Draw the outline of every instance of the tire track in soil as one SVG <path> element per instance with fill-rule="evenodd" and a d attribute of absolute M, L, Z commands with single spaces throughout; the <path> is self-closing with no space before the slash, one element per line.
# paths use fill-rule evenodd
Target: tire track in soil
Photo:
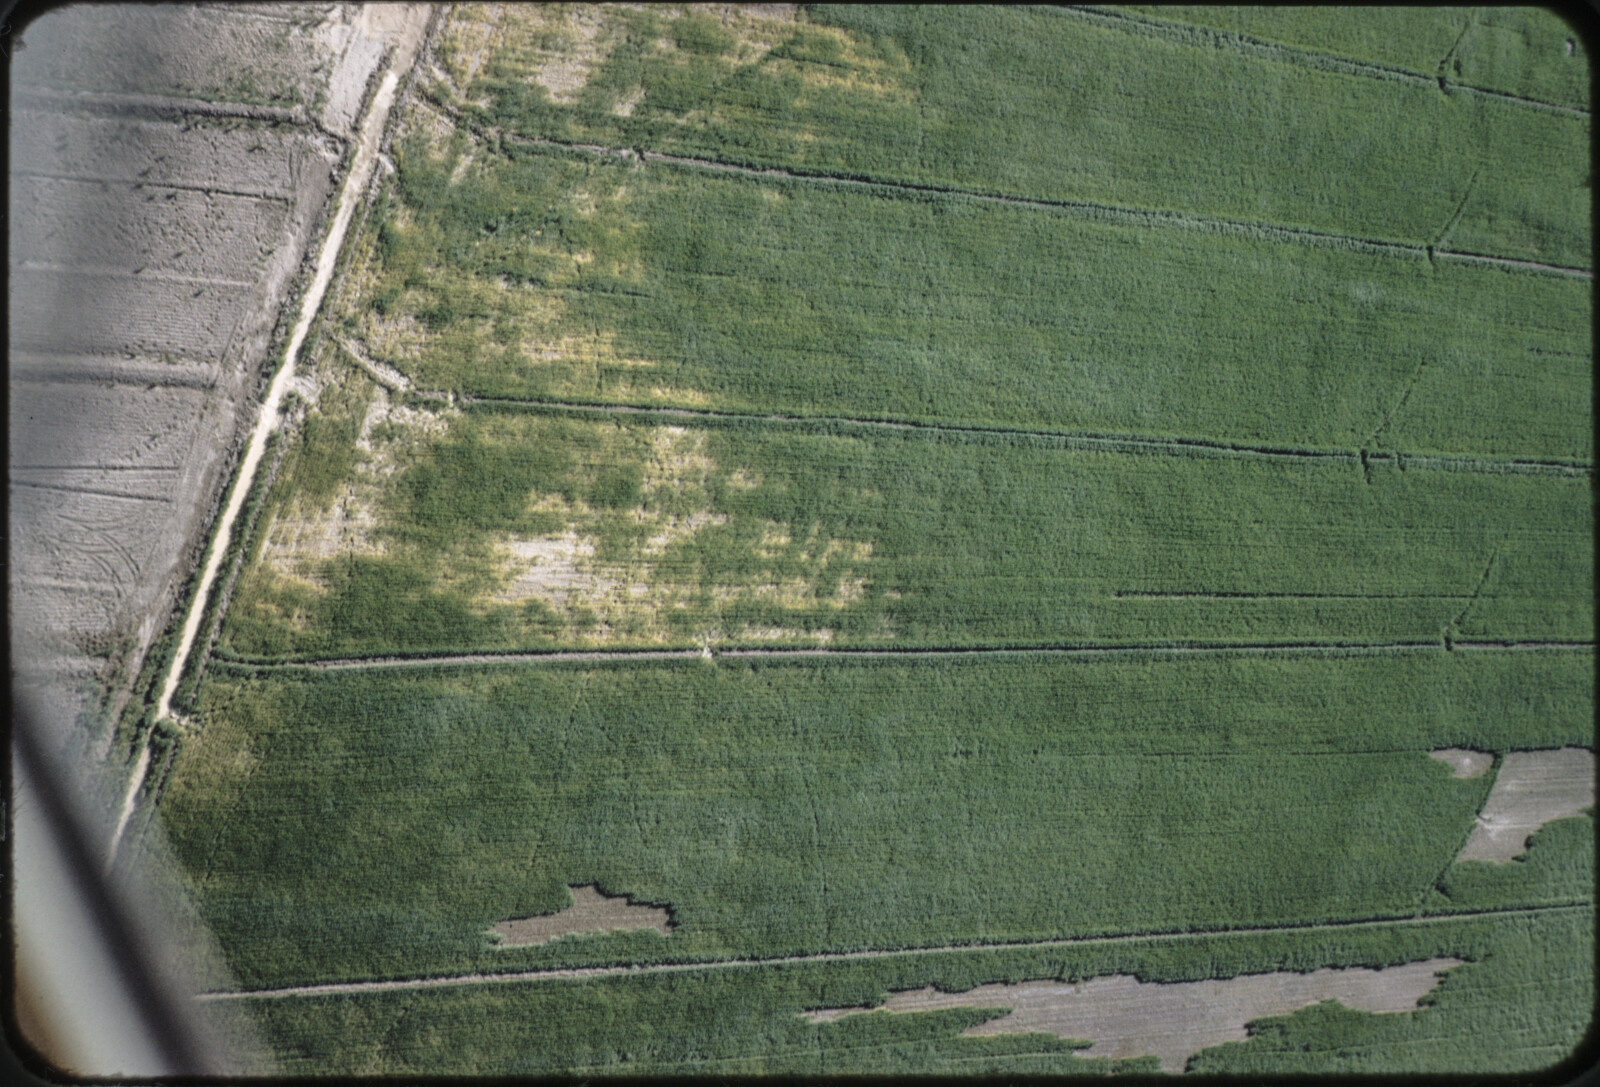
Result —
<path fill-rule="evenodd" d="M 578 979 L 856 961 L 966 952 L 1036 950 L 1125 944 L 1140 941 L 1182 941 L 1236 936 L 1245 937 L 1305 932 L 1340 932 L 1371 928 L 1421 926 L 1488 917 L 1528 916 L 1559 911 L 1594 908 L 1590 900 L 1572 902 L 1498 908 L 1423 916 L 1401 915 L 1385 918 L 1207 930 L 1153 932 L 1003 943 L 978 943 L 755 958 L 738 958 L 685 962 L 584 967 L 326 983 L 268 989 L 212 991 L 195 994 L 194 999 L 201 1001 L 272 998 L 449 987 L 493 983 Z"/>

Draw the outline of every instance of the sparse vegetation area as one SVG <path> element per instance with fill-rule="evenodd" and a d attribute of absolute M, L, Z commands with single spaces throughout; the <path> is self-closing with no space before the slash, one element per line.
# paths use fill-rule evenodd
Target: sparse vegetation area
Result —
<path fill-rule="evenodd" d="M 389 146 L 392 171 L 358 221 L 311 371 L 316 386 L 261 511 L 160 805 L 181 866 L 252 1008 L 291 1075 L 1151 1072 L 1173 1056 L 1083 1057 L 1093 1041 L 1047 1033 L 962 1037 L 1001 1010 L 961 1007 L 809 1020 L 807 1011 L 880 1006 L 892 991 L 1130 975 L 1148 983 L 1452 961 L 1442 979 L 1381 1013 L 1312 1002 L 1251 1024 L 1249 1040 L 1190 1048 L 1189 1072 L 1533 1072 L 1572 1056 L 1592 1011 L 1593 821 L 1573 772 L 1531 802 L 1488 802 L 1509 756 L 1594 746 L 1592 399 L 1588 88 L 1543 12 L 1379 12 L 1380 34 L 1345 11 L 458 6 L 442 24 Z M 1461 859 L 1470 835 L 1504 807 L 1533 834 L 1516 860 Z M 1550 784 L 1523 772 L 1505 792 Z"/>
<path fill-rule="evenodd" d="M 391 651 L 753 644 L 920 645 L 1438 641 L 1442 630 L 1464 639 L 1581 641 L 1592 637 L 1589 488 L 1583 478 L 1381 467 L 1365 478 L 1358 463 L 1230 456 L 1204 449 L 1137 453 L 1075 449 L 1025 436 L 770 427 L 758 424 L 662 425 L 622 417 L 598 422 L 507 407 L 479 407 L 430 424 L 371 423 L 367 452 L 357 450 L 356 416 L 377 419 L 382 408 L 352 404 L 303 437 L 310 486 L 285 499 L 231 613 L 226 652 L 251 658 L 380 655 Z M 341 513 L 329 511 L 325 467 L 369 458 Z M 1430 527 L 1457 516 L 1459 530 L 1429 536 Z M 340 427 L 341 447 L 314 448 Z"/>

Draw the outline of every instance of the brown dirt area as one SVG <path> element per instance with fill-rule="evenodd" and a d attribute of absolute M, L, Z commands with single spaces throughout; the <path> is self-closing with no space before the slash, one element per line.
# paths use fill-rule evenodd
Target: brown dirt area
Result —
<path fill-rule="evenodd" d="M 659 907 L 632 905 L 626 896 L 609 896 L 600 892 L 596 884 L 571 888 L 573 905 L 554 914 L 502 921 L 489 930 L 501 938 L 499 947 L 515 947 L 543 943 L 565 935 L 594 932 L 621 931 L 654 928 L 668 936 L 673 928 L 668 911 Z"/>
<path fill-rule="evenodd" d="M 1331 999 L 1355 1010 L 1378 1013 L 1414 1011 L 1418 1000 L 1436 987 L 1440 974 L 1461 964 L 1457 959 L 1438 958 L 1384 969 L 1326 968 L 1307 974 L 1281 972 L 1199 982 L 1147 983 L 1127 975 L 1104 976 L 1073 984 L 1055 981 L 981 985 L 965 993 L 943 993 L 932 987 L 893 994 L 881 1009 L 891 1012 L 931 1011 L 953 1008 L 1009 1008 L 1011 1012 L 965 1031 L 964 1036 L 1045 1032 L 1064 1038 L 1094 1042 L 1078 1054 L 1092 1058 L 1127 1058 L 1155 1055 L 1166 1072 L 1183 1072 L 1189 1058 L 1204 1049 L 1228 1042 L 1247 1040 L 1246 1024 L 1259 1018 L 1286 1014 Z M 815 1022 L 827 1022 L 865 1009 L 821 1009 L 807 1014 Z"/>
<path fill-rule="evenodd" d="M 1477 824 L 1457 859 L 1508 862 L 1523 854 L 1529 837 L 1549 821 L 1578 815 L 1595 804 L 1595 756 L 1586 748 L 1568 747 L 1554 750 L 1509 753 L 1505 757 Z"/>

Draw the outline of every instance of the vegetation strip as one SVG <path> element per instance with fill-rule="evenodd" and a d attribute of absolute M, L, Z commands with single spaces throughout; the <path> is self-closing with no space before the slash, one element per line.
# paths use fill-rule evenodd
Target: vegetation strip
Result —
<path fill-rule="evenodd" d="M 641 661 L 731 658 L 766 658 L 773 659 L 830 657 L 853 658 L 962 657 L 997 655 L 1123 655 L 1292 654 L 1344 656 L 1441 650 L 1441 642 L 1410 641 L 1387 643 L 1307 643 L 1175 645 L 1171 644 L 1114 645 L 863 648 L 745 648 L 600 651 L 485 652 L 433 655 L 257 661 L 220 653 L 215 657 L 221 664 L 260 670 L 341 670 L 411 666 L 428 667 L 473 664 L 525 664 L 612 661 Z M 1593 651 L 1594 642 L 1467 642 L 1452 640 L 1453 649 L 1489 651 Z"/>
<path fill-rule="evenodd" d="M 680 419 L 741 424 L 805 426 L 834 430 L 845 428 L 978 436 L 1009 436 L 1060 441 L 1062 447 L 1121 453 L 1169 453 L 1186 456 L 1201 453 L 1356 463 L 1372 462 L 1453 471 L 1575 476 L 1591 474 L 1594 465 L 1579 461 L 1504 459 L 1454 454 L 1426 454 L 1309 449 L 1290 446 L 1249 445 L 1204 438 L 1101 434 L 1033 428 L 907 420 L 757 413 L 527 398 L 489 397 L 430 390 L 410 390 L 399 383 L 405 378 L 386 364 L 378 363 L 350 350 L 367 373 L 385 387 L 438 403 L 503 407 L 602 418 L 611 414 L 663 420 Z"/>
<path fill-rule="evenodd" d="M 1318 70 L 1424 86 L 1437 86 L 1446 93 L 1457 90 L 1539 111 L 1588 119 L 1590 111 L 1458 82 L 1400 67 L 1341 57 L 1318 51 L 1271 42 L 1233 31 L 1224 31 L 1187 23 L 1179 23 L 1091 5 L 1069 5 L 1058 8 L 1046 7 L 1036 9 L 1086 18 L 1100 25 L 1121 26 L 1131 32 L 1157 35 L 1188 44 L 1199 44 L 1282 60 Z"/>
<path fill-rule="evenodd" d="M 203 992 L 194 995 L 197 1000 L 294 997 L 405 989 L 418 989 L 502 982 L 518 982 L 696 971 L 866 960 L 967 951 L 1012 951 L 1120 944 L 1146 940 L 1180 940 L 1240 936 L 1245 937 L 1295 932 L 1318 932 L 1445 923 L 1484 917 L 1522 916 L 1593 907 L 1590 900 L 1564 903 L 1492 909 L 1451 914 L 1244 928 L 1133 934 L 994 944 L 973 944 L 828 953 L 812 955 L 715 960 L 687 963 L 637 964 L 494 973 L 479 973 L 445 977 L 378 980 L 295 986 L 272 989 Z"/>
<path fill-rule="evenodd" d="M 1466 252 L 1314 229 L 1156 209 L 1120 206 L 1085 200 L 1062 200 L 1011 196 L 982 190 L 863 176 L 800 171 L 791 168 L 759 167 L 719 160 L 518 135 L 499 128 L 476 125 L 461 118 L 461 125 L 480 139 L 633 161 L 756 178 L 775 178 L 884 195 L 942 196 L 996 205 L 1070 214 L 1136 226 L 1161 226 L 1331 248 L 1351 249 L 1381 255 L 1400 255 L 1430 260 L 1439 259 L 1584 279 L 1592 278 L 1592 269 Z M 460 120 L 459 113 L 445 103 L 434 103 Z"/>

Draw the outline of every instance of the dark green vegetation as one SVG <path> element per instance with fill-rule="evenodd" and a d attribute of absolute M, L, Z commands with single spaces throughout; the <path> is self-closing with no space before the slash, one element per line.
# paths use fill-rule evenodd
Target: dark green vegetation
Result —
<path fill-rule="evenodd" d="M 1426 750 L 1451 745 L 1495 751 L 1591 742 L 1593 655 L 1426 651 L 1346 657 L 1004 658 L 844 663 L 671 663 L 246 674 L 213 663 L 201 706 L 207 729 L 184 749 L 163 809 L 185 865 L 242 982 L 249 986 L 569 963 L 784 954 L 1413 915 L 1453 860 L 1489 788 L 1489 778 L 1457 779 Z M 486 930 L 497 921 L 564 907 L 567 886 L 591 883 L 673 908 L 675 933 L 622 933 L 495 951 Z M 1488 904 L 1552 902 L 1531 859 L 1517 897 L 1490 885 Z M 1569 866 L 1586 843 L 1547 832 L 1532 853 L 1559 850 Z M 1475 904 L 1469 879 L 1446 884 L 1452 909 Z"/>
<path fill-rule="evenodd" d="M 1122 8 L 1147 18 L 1211 27 L 1245 34 L 1258 39 L 1445 78 L 1449 82 L 1587 111 L 1590 104 L 1590 64 L 1581 34 L 1550 7 L 1455 8 L 1389 6 L 1368 8 L 1357 19 L 1333 6 L 1270 7 L 1266 6 L 1179 5 L 1161 6 L 1128 5 Z"/>
<path fill-rule="evenodd" d="M 1592 638 L 1590 492 L 1586 477 L 1457 471 L 1357 462 L 1228 455 L 1205 450 L 1094 452 L 1025 436 L 822 430 L 748 425 L 665 427 L 620 419 L 598 422 L 508 408 L 470 411 L 389 480 L 374 535 L 388 550 L 321 561 L 322 592 L 258 566 L 233 606 L 225 649 L 248 656 L 321 656 L 480 648 L 828 641 L 834 644 L 952 645 L 1129 642 L 1435 641 L 1441 638 L 1579 641 Z M 581 549 L 559 592 L 497 601 L 517 566 L 493 541 L 567 537 Z"/>
<path fill-rule="evenodd" d="M 713 174 L 655 163 L 640 173 L 619 162 L 525 150 L 495 157 L 479 147 L 461 181 L 449 183 L 466 144 L 433 158 L 416 141 L 406 147 L 392 204 L 374 254 L 371 331 L 410 316 L 427 329 L 416 357 L 397 362 L 423 387 L 488 395 L 874 418 L 889 417 L 1209 439 L 1239 443 L 1586 460 L 1593 454 L 1589 404 L 1569 392 L 1589 375 L 1590 283 L 1383 252 L 1323 247 L 938 197 Z"/>
<path fill-rule="evenodd" d="M 1541 11 L 1170 11 L 1154 22 L 1099 11 L 826 8 L 773 14 L 514 6 L 452 11 L 439 49 L 458 86 L 423 85 L 392 144 L 396 170 L 362 220 L 315 364 L 320 390 L 270 491 L 160 808 L 201 909 L 245 988 L 579 966 L 687 965 L 675 972 L 248 1000 L 291 1073 L 1139 1072 L 1155 1058 L 1106 1065 L 1047 1035 L 960 1039 L 982 1009 L 808 1022 L 804 1009 L 878 1004 L 890 990 L 1125 973 L 1162 981 L 1464 958 L 1418 1011 L 1384 1016 L 1312 1007 L 1196 1057 L 1194 1071 L 1531 1071 L 1568 1056 L 1591 1017 L 1593 817 L 1549 823 L 1514 863 L 1454 862 L 1495 779 L 1457 779 L 1429 750 L 1593 747 L 1592 281 L 1557 269 L 1461 258 L 1467 252 L 1578 267 L 1590 262 L 1589 118 L 1561 110 L 1587 96 L 1587 61 Z M 671 910 L 675 926 L 498 948 L 491 925 L 566 907 L 569 887 L 589 885 Z M 705 647 L 711 660 L 541 661 L 319 670 L 274 660 L 648 646 Z M 979 649 L 970 655 L 739 658 L 736 646 Z M 990 649 L 1047 645 L 1122 649 L 1069 654 Z M 1045 948 L 992 946 L 1110 936 L 1118 941 Z M 781 169 L 719 171 L 662 154 Z"/>
<path fill-rule="evenodd" d="M 817 7 L 809 24 L 768 26 L 750 19 L 725 30 L 703 17 L 668 20 L 656 12 L 608 9 L 591 77 L 570 104 L 558 104 L 528 75 L 572 44 L 562 14 L 521 13 L 461 99 L 489 101 L 472 118 L 519 133 L 855 176 L 1230 218 L 1576 265 L 1589 262 L 1588 121 L 1469 94 L 1447 94 L 1432 80 L 1401 82 L 1344 74 L 1216 46 L 1213 41 L 1146 33 L 1134 22 L 1048 10 L 867 7 Z M 636 102 L 626 118 L 614 114 L 622 101 Z M 1542 49 L 1551 44 L 1550 27 L 1540 26 Z M 775 46 L 766 52 L 750 48 L 751 38 Z M 1459 18 L 1438 20 L 1459 33 Z"/>
<path fill-rule="evenodd" d="M 419 1075 L 440 1067 L 477 1075 L 579 1072 L 616 1075 L 641 1070 L 722 1075 L 870 1073 L 1095 1073 L 1151 1070 L 1152 1059 L 1109 1062 L 1072 1056 L 1070 1043 L 1047 1034 L 958 1039 L 959 1031 L 990 1016 L 981 1010 L 859 1017 L 816 1026 L 798 1014 L 805 1009 L 878 1003 L 890 991 L 936 985 L 955 992 L 984 982 L 1058 978 L 1073 980 L 1116 973 L 1176 981 L 1332 965 L 1384 966 L 1450 955 L 1467 961 L 1447 975 L 1422 1011 L 1372 1017 L 1326 1005 L 1262 1024 L 1253 1041 L 1214 1048 L 1195 1057 L 1191 1071 L 1372 1070 L 1486 1073 L 1545 1067 L 1571 1054 L 1586 1025 L 1580 1010 L 1593 1005 L 1593 921 L 1580 910 L 1501 919 L 1462 919 L 1436 925 L 1378 927 L 1337 932 L 1144 940 L 1114 945 L 893 957 L 878 960 L 649 975 L 582 982 L 556 981 L 251 1002 L 291 1073 Z"/>

